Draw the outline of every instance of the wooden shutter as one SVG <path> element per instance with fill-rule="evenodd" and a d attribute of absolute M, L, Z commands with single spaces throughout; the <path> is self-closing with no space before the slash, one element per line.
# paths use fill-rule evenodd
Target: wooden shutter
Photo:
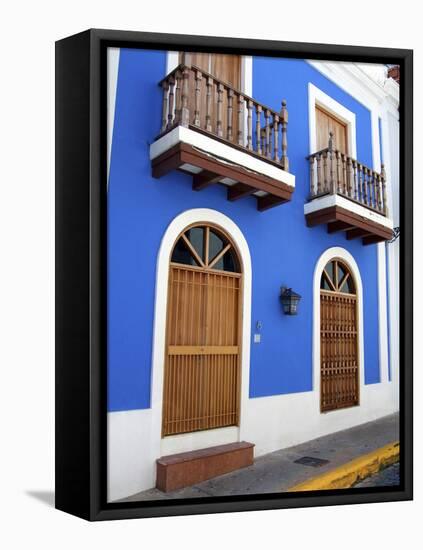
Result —
<path fill-rule="evenodd" d="M 347 125 L 321 108 L 316 105 L 316 112 L 317 152 L 327 147 L 328 147 L 329 135 L 332 131 L 334 135 L 334 147 L 344 154 L 348 154 Z"/>
<path fill-rule="evenodd" d="M 238 90 L 241 90 L 241 56 L 225 54 L 213 54 L 190 52 L 188 53 L 180 52 L 180 61 L 199 68 L 210 74 L 212 78 L 219 80 L 228 84 Z M 206 122 L 205 118 L 206 108 L 206 95 L 207 79 L 204 75 L 200 83 L 200 128 L 206 130 Z M 214 79 L 211 91 L 213 98 L 211 102 L 211 120 L 212 132 L 216 134 L 216 110 L 218 89 L 218 85 Z M 237 143 L 238 126 L 237 97 L 233 97 L 232 122 L 232 135 L 231 142 Z M 222 128 L 226 130 L 228 119 L 228 98 L 226 93 L 222 93 Z M 195 85 L 192 81 L 189 88 L 189 101 L 190 115 L 194 115 L 195 103 Z M 228 135 L 224 133 L 222 139 L 228 139 Z M 190 119 L 190 124 L 194 121 Z"/>

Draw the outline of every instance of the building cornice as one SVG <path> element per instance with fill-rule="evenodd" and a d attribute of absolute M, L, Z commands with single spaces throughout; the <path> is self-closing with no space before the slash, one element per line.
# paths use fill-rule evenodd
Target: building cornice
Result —
<path fill-rule="evenodd" d="M 398 108 L 399 100 L 399 86 L 392 79 L 388 79 L 384 82 L 375 80 L 361 65 L 362 64 L 325 61 L 307 60 L 309 64 L 352 96 L 371 110 L 376 108 L 386 100 L 392 108 Z"/>

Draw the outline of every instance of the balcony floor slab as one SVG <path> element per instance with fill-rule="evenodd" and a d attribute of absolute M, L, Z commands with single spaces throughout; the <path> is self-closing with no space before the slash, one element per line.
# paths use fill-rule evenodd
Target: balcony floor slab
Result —
<path fill-rule="evenodd" d="M 153 177 L 159 178 L 173 170 L 185 171 L 193 176 L 193 189 L 198 191 L 212 184 L 219 183 L 228 186 L 228 200 L 233 200 L 252 195 L 256 196 L 258 210 L 262 211 L 290 200 L 295 184 L 295 177 L 281 168 L 256 158 L 244 152 L 188 128 L 178 126 L 160 138 L 150 146 L 150 156 L 152 163 L 152 171 Z"/>
<path fill-rule="evenodd" d="M 372 244 L 392 239 L 393 233 L 393 227 L 392 220 L 351 201 L 344 197 L 340 197 L 336 195 L 329 195 L 311 201 L 305 205 L 304 210 L 307 226 L 312 227 L 324 224 L 328 224 L 328 232 L 332 233 L 341 231 L 345 232 L 347 240 L 362 238 L 364 244 Z"/>

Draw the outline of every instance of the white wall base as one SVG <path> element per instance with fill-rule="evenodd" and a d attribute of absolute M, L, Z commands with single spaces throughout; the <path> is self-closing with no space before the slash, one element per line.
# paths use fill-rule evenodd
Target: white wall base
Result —
<path fill-rule="evenodd" d="M 109 501 L 120 499 L 155 485 L 155 461 L 157 457 L 153 456 L 153 448 L 151 444 L 153 423 L 151 409 L 113 412 L 108 413 L 107 441 L 108 455 L 107 460 L 108 482 L 107 492 Z"/>
<path fill-rule="evenodd" d="M 361 391 L 360 406 L 323 413 L 319 413 L 319 395 L 317 391 L 249 399 L 243 411 L 242 429 L 230 428 L 226 431 L 225 442 L 245 440 L 255 444 L 255 457 L 280 449 L 288 447 L 331 433 L 358 425 L 391 414 L 397 410 L 394 384 L 384 383 L 364 386 Z M 108 500 L 111 501 L 127 497 L 141 491 L 154 487 L 156 472 L 155 462 L 158 456 L 153 456 L 154 439 L 151 409 L 108 413 Z M 184 436 L 172 436 L 168 442 L 162 439 L 162 453 L 190 451 L 189 438 L 191 438 L 192 450 L 222 443 L 222 433 L 227 429 L 222 429 Z M 216 443 L 212 432 L 220 432 Z"/>
<path fill-rule="evenodd" d="M 208 447 L 227 444 L 239 441 L 239 428 L 235 426 L 206 430 L 164 437 L 161 441 L 161 456 L 165 456 L 173 454 L 202 449 Z"/>

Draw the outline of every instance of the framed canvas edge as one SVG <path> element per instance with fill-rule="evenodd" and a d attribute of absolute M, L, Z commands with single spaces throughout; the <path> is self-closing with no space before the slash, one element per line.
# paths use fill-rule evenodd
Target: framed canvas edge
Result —
<path fill-rule="evenodd" d="M 72 449 L 77 462 L 82 457 L 79 467 L 88 484 L 87 493 L 78 513 L 78 503 L 67 504 L 65 499 L 55 507 L 92 521 L 130 518 L 259 510 L 408 500 L 412 499 L 412 431 L 413 427 L 412 406 L 412 342 L 412 263 L 412 174 L 413 50 L 300 43 L 230 38 L 91 29 L 77 36 L 89 37 L 89 121 L 88 125 L 90 156 L 85 176 L 89 191 L 89 255 L 86 268 L 89 275 L 89 354 L 85 393 L 90 401 L 85 413 L 90 437 L 81 442 L 81 449 Z M 111 46 L 158 49 L 187 48 L 290 57 L 382 63 L 388 60 L 398 62 L 401 72 L 400 105 L 400 167 L 401 195 L 400 199 L 401 239 L 400 271 L 401 275 L 400 326 L 400 422 L 401 456 L 400 460 L 401 486 L 397 491 L 390 488 L 325 491 L 298 494 L 262 495 L 239 497 L 219 497 L 162 502 L 134 503 L 107 503 L 106 492 L 107 453 L 106 440 L 107 436 L 106 413 L 107 391 L 106 368 L 106 261 L 107 201 L 105 180 L 106 174 L 106 128 L 105 124 L 106 94 L 105 77 L 106 73 L 105 52 Z M 56 389 L 64 373 L 56 361 Z M 83 162 L 84 152 L 79 150 L 75 160 Z M 62 276 L 62 266 L 56 264 L 56 276 Z M 67 313 L 56 307 L 56 319 Z M 61 187 L 60 176 L 56 174 L 56 186 Z M 56 43 L 59 48 L 61 43 L 76 38 L 70 37 Z M 59 464 L 56 480 L 63 474 Z M 56 134 L 56 149 L 61 146 Z M 57 110 L 63 109 L 62 105 L 56 105 Z M 61 427 L 56 425 L 56 436 Z M 68 231 L 62 224 L 61 231 Z"/>

